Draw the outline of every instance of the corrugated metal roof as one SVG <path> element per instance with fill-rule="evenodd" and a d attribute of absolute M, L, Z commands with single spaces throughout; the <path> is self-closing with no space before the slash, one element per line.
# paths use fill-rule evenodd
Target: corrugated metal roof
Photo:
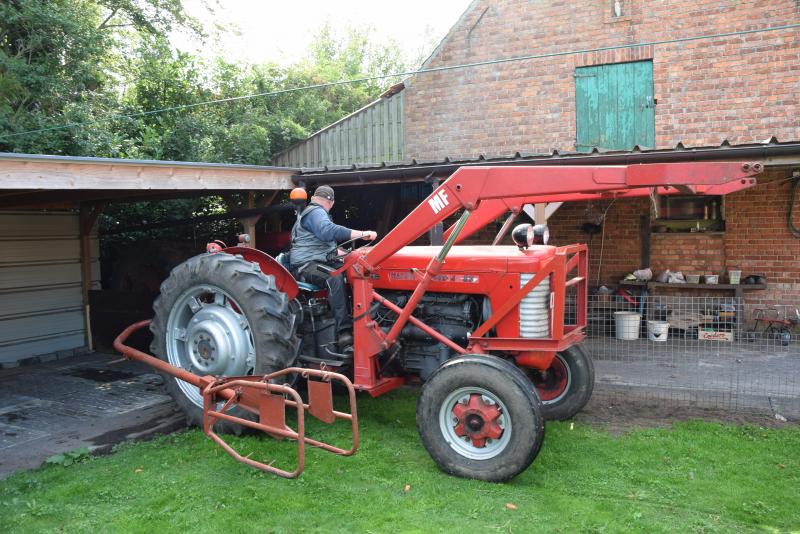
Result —
<path fill-rule="evenodd" d="M 274 156 L 273 160 L 276 164 L 297 167 L 346 165 L 352 162 L 375 162 L 390 159 L 402 159 L 404 155 L 404 104 L 405 100 L 404 85 L 402 82 L 391 87 L 376 100 L 324 128 Z"/>
<path fill-rule="evenodd" d="M 725 138 L 719 145 L 686 148 L 682 142 L 671 148 L 652 149 L 635 146 L 632 150 L 626 151 L 594 148 L 590 152 L 564 151 L 553 150 L 549 153 L 516 152 L 512 154 L 486 154 L 469 157 L 450 156 L 441 158 L 382 162 L 303 168 L 292 178 L 299 183 L 313 183 L 323 181 L 339 183 L 357 183 L 369 181 L 390 181 L 419 180 L 428 176 L 444 176 L 450 174 L 460 167 L 478 165 L 561 165 L 654 163 L 658 162 L 710 160 L 743 158 L 763 160 L 767 163 L 800 163 L 800 141 L 781 142 L 773 137 L 763 142 L 733 145 Z"/>

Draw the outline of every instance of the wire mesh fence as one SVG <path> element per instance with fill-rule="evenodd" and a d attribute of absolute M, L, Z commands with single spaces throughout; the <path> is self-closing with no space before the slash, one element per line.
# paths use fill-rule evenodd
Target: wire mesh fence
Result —
<path fill-rule="evenodd" d="M 592 355 L 596 370 L 596 397 L 609 397 L 611 401 L 645 399 L 678 405 L 690 405 L 739 413 L 767 414 L 779 418 L 800 418 L 800 315 L 794 306 L 766 307 L 747 306 L 741 299 L 729 297 L 671 296 L 636 296 L 611 294 L 589 296 L 586 347 Z"/>

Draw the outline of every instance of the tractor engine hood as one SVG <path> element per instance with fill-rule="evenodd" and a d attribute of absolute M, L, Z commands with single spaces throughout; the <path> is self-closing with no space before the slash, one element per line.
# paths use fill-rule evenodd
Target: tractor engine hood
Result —
<path fill-rule="evenodd" d="M 474 246 L 453 246 L 449 253 L 442 268 L 442 273 L 476 274 L 483 273 L 532 273 L 537 271 L 542 261 L 554 255 L 556 247 L 543 245 L 521 250 L 515 246 L 501 246 L 478 245 Z M 424 270 L 430 261 L 441 249 L 437 246 L 406 246 L 383 262 L 380 269 L 376 271 L 381 280 L 402 280 L 404 276 L 412 280 L 412 269 Z"/>
<path fill-rule="evenodd" d="M 535 246 L 522 250 L 515 246 L 506 246 L 477 245 L 473 246 L 454 246 L 447 256 L 442 271 L 452 271 L 465 272 L 476 271 L 535 272 L 538 264 L 544 259 L 554 255 L 557 247 L 544 245 Z M 382 270 L 404 269 L 409 270 L 413 268 L 424 269 L 427 264 L 441 249 L 437 246 L 407 246 L 397 252 L 394 256 L 383 262 Z"/>

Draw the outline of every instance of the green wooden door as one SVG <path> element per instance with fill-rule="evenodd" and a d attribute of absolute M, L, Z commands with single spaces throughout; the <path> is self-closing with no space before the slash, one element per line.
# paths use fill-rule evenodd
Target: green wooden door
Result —
<path fill-rule="evenodd" d="M 580 151 L 589 151 L 594 147 L 619 150 L 628 150 L 637 145 L 644 147 L 655 147 L 653 69 L 651 60 L 635 62 L 584 67 L 577 68 L 575 74 L 576 102 L 576 148 Z"/>

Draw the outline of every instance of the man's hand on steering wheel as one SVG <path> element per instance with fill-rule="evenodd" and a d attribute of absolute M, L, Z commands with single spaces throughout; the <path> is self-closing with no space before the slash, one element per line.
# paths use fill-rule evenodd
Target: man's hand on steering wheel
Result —
<path fill-rule="evenodd" d="M 375 231 L 367 230 L 364 231 L 360 230 L 351 230 L 351 242 L 359 239 L 363 239 L 368 241 L 372 241 L 377 238 L 377 234 Z"/>

